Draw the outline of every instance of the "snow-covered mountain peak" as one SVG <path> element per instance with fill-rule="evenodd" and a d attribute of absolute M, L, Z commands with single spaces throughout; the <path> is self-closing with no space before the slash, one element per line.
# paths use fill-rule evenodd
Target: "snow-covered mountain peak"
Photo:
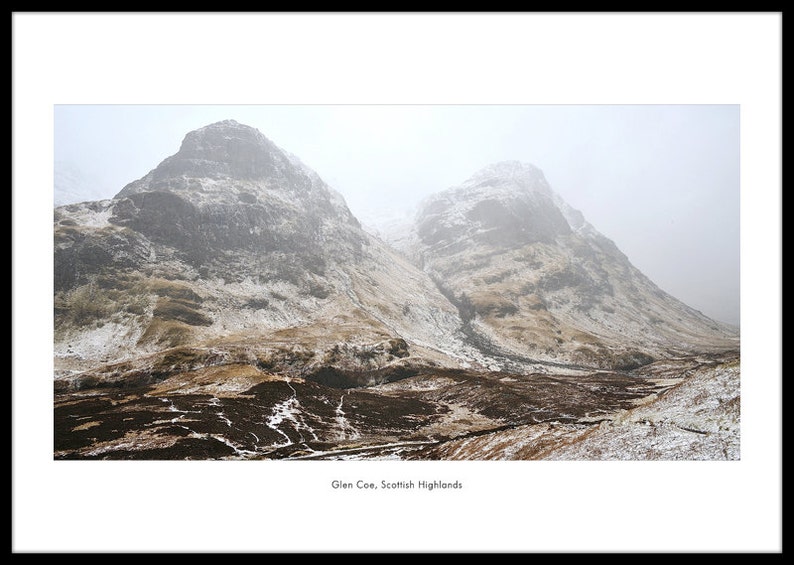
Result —
<path fill-rule="evenodd" d="M 306 200 L 322 200 L 326 202 L 331 198 L 328 188 L 318 175 L 276 145 L 255 128 L 230 120 L 223 120 L 186 133 L 178 152 L 164 160 L 144 177 L 125 186 L 117 195 L 118 199 L 145 192 L 164 192 L 175 193 L 196 205 L 224 203 L 252 203 L 276 199 L 305 205 Z"/>
<path fill-rule="evenodd" d="M 550 196 L 552 191 L 541 169 L 531 164 L 513 160 L 494 163 L 481 169 L 462 185 L 463 188 L 504 187 L 531 192 L 539 192 Z"/>
<path fill-rule="evenodd" d="M 422 203 L 417 218 L 417 233 L 422 243 L 433 246 L 459 248 L 467 246 L 474 242 L 512 246 L 537 241 L 550 241 L 571 231 L 571 226 L 556 202 L 556 196 L 549 186 L 541 170 L 534 166 L 514 161 L 506 161 L 493 164 L 483 168 L 462 184 L 431 196 Z"/>
<path fill-rule="evenodd" d="M 274 144 L 255 128 L 241 124 L 233 120 L 224 120 L 203 127 L 187 133 L 183 140 L 178 154 L 184 158 L 196 158 L 212 160 L 221 162 L 244 161 L 238 154 L 241 151 L 249 157 L 251 152 L 258 153 L 270 153 L 277 149 Z"/>
<path fill-rule="evenodd" d="M 597 231 L 585 219 L 580 211 L 572 207 L 552 189 L 541 169 L 533 164 L 511 160 L 491 164 L 474 173 L 469 179 L 459 185 L 437 193 L 427 198 L 420 204 L 416 219 L 420 224 L 431 218 L 439 219 L 446 226 L 475 223 L 481 225 L 483 212 L 492 217 L 491 212 L 498 212 L 499 219 L 491 224 L 490 229 L 499 229 L 506 217 L 511 217 L 509 224 L 516 224 L 523 233 L 531 225 L 547 225 L 542 239 L 572 231 L 583 234 L 596 235 Z"/>

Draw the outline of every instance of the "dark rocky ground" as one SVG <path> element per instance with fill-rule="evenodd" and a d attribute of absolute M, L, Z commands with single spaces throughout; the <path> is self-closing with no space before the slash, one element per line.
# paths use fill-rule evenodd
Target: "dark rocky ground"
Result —
<path fill-rule="evenodd" d="M 427 368 L 405 378 L 371 387 L 335 387 L 305 379 L 276 374 L 252 366 L 204 367 L 175 373 L 155 383 L 142 385 L 140 380 L 55 393 L 54 447 L 55 459 L 356 459 L 379 458 L 404 459 L 530 459 L 539 457 L 653 398 L 661 397 L 696 371 L 718 366 L 735 356 L 725 355 L 656 362 L 631 372 L 591 372 L 579 374 L 523 374 Z M 243 385 L 224 386 L 243 374 Z"/>

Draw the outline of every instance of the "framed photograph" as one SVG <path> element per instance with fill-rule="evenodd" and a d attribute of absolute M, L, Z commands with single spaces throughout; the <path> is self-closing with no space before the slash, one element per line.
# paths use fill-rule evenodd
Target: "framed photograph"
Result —
<path fill-rule="evenodd" d="M 742 490 L 747 474 L 779 464 L 779 374 L 773 354 L 777 318 L 773 288 L 780 244 L 767 207 L 779 204 L 780 131 L 779 26 L 779 15 L 703 14 L 259 14 L 15 15 L 14 136 L 14 424 L 15 544 L 20 551 L 493 551 L 497 552 L 775 550 L 779 480 Z M 768 65 L 751 65 L 754 89 L 726 71 L 737 26 L 767 39 L 752 46 Z M 596 22 L 612 31 L 583 61 L 571 46 L 543 58 L 532 48 L 575 31 L 580 46 Z M 152 506 L 166 500 L 183 517 L 175 535 L 157 527 L 136 533 Z M 723 53 L 709 64 L 710 80 L 696 80 L 705 57 L 693 31 L 703 24 Z M 46 505 L 48 523 L 67 513 L 72 517 L 46 540 L 33 535 L 34 509 Z M 75 40 L 49 58 L 30 50 L 42 33 L 51 40 L 67 29 Z M 595 512 L 605 518 L 571 536 L 553 524 Z M 222 36 L 239 58 L 222 56 L 198 39 Z M 501 516 L 475 536 L 460 536 L 477 516 Z M 641 32 L 644 49 L 628 51 L 618 39 Z M 408 32 L 416 41 L 398 52 L 388 38 Z M 426 27 L 442 23 L 447 35 L 441 50 Z M 144 31 L 150 40 L 133 49 L 122 39 Z M 721 513 L 728 492 L 747 507 Z M 681 42 L 674 50 L 656 43 L 673 30 Z M 185 49 L 176 57 L 172 34 L 178 21 Z M 34 278 L 24 249 L 42 253 Z M 394 529 L 408 520 L 411 532 L 395 539 Z"/>

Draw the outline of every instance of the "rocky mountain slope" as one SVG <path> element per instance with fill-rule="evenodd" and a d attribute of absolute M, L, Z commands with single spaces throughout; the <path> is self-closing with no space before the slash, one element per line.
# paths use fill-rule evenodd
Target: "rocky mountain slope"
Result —
<path fill-rule="evenodd" d="M 432 196 L 423 206 L 413 230 L 400 238 L 401 252 L 363 230 L 344 202 L 318 175 L 253 128 L 225 120 L 188 133 L 178 152 L 110 199 L 57 207 L 54 214 L 55 450 L 56 458 L 461 458 L 536 457 L 538 451 L 512 449 L 500 439 L 520 434 L 551 446 L 557 436 L 572 439 L 672 386 L 690 371 L 734 358 L 739 336 L 658 290 L 615 247 L 550 190 L 539 169 L 518 163 L 501 163 L 483 170 L 461 186 Z M 456 447 L 458 441 L 477 446 L 486 439 L 495 442 L 480 451 Z M 677 368 L 673 377 L 657 379 L 665 362 Z M 734 449 L 704 452 L 718 458 L 739 456 Z"/>
<path fill-rule="evenodd" d="M 477 350 L 465 344 L 456 310 L 425 275 L 383 243 L 362 230 L 341 197 L 296 158 L 282 151 L 255 129 L 228 120 L 188 133 L 179 151 L 141 179 L 126 186 L 112 200 L 69 205 L 55 209 L 55 347 L 57 376 L 67 378 L 87 369 L 179 346 L 248 347 L 254 356 L 277 345 L 320 363 L 333 355 L 333 364 L 353 371 L 376 368 L 407 356 L 408 344 L 426 362 L 478 359 Z M 381 354 L 382 343 L 399 343 L 399 355 Z"/>
<path fill-rule="evenodd" d="M 431 196 L 421 206 L 410 237 L 395 241 L 424 269 L 459 310 L 468 337 L 484 351 L 516 361 L 541 360 L 605 368 L 633 368 L 662 357 L 735 344 L 736 331 L 710 319 L 662 291 L 630 263 L 617 247 L 553 192 L 539 168 L 518 162 L 502 162 L 484 168 L 461 185 Z"/>

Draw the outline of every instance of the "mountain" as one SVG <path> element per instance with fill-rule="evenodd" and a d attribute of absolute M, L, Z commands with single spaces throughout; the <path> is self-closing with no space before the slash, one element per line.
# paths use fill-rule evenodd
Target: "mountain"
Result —
<path fill-rule="evenodd" d="M 55 458 L 231 459 L 248 458 L 456 458 L 455 442 L 494 440 L 493 449 L 466 453 L 466 458 L 511 458 L 512 448 L 501 439 L 518 434 L 549 445 L 562 429 L 570 438 L 671 389 L 695 370 L 712 371 L 735 358 L 739 337 L 662 292 L 631 265 L 618 249 L 554 194 L 537 168 L 519 163 L 501 163 L 485 169 L 459 187 L 436 194 L 422 205 L 412 229 L 399 235 L 399 251 L 363 229 L 342 198 L 312 170 L 251 127 L 227 119 L 187 133 L 178 151 L 110 199 L 59 206 L 54 211 L 54 274 Z M 705 456 L 721 458 L 723 453 L 711 450 Z"/>
<path fill-rule="evenodd" d="M 111 200 L 69 205 L 55 209 L 56 367 L 63 378 L 88 368 L 178 346 L 244 344 L 257 356 L 271 350 L 262 343 L 285 343 L 284 348 L 306 347 L 321 365 L 324 351 L 342 343 L 342 349 L 377 348 L 383 342 L 408 340 L 429 361 L 464 354 L 473 348 L 464 344 L 456 309 L 417 268 L 361 228 L 341 197 L 295 157 L 279 149 L 258 130 L 226 120 L 188 133 L 176 155 L 169 157 L 140 180 L 128 184 Z M 335 355 L 341 365 L 347 360 L 357 369 L 376 367 L 374 359 L 347 359 L 344 352 Z M 434 351 L 441 346 L 447 353 L 442 355 Z"/>
<path fill-rule="evenodd" d="M 489 165 L 458 186 L 433 195 L 422 204 L 414 222 L 413 236 L 399 242 L 458 309 L 470 340 L 492 355 L 519 361 L 539 360 L 615 369 L 633 368 L 659 358 L 716 347 L 726 347 L 735 343 L 736 331 L 710 319 L 662 291 L 629 262 L 626 256 L 553 191 L 540 170 L 532 165 L 512 161 Z"/>

